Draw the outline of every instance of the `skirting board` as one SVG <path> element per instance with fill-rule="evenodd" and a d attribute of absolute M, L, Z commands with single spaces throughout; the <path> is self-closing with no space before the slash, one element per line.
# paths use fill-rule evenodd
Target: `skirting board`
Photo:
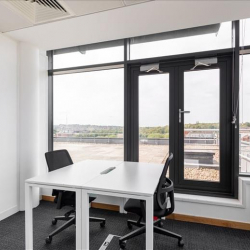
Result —
<path fill-rule="evenodd" d="M 232 228 L 236 229 L 249 230 L 250 232 L 250 224 L 248 223 L 239 222 L 223 220 L 219 219 L 208 218 L 202 217 L 193 216 L 180 214 L 174 214 L 170 215 L 166 218 L 171 219 L 181 221 L 191 222 L 203 224 L 218 226 L 223 227 Z"/>
<path fill-rule="evenodd" d="M 54 202 L 55 197 L 53 196 L 42 195 L 42 200 L 47 201 Z"/>
<path fill-rule="evenodd" d="M 19 212 L 19 210 L 18 206 L 15 206 L 7 210 L 0 213 L 0 221 L 3 220 L 8 217 L 18 212 Z"/>
<path fill-rule="evenodd" d="M 119 212 L 120 211 L 120 207 L 117 205 L 106 204 L 93 202 L 91 204 L 92 209 L 93 208 L 97 208 L 107 210 L 115 211 Z"/>
<path fill-rule="evenodd" d="M 179 214 L 173 214 L 169 216 L 168 215 L 167 219 L 171 219 L 181 221 L 197 223 L 211 225 L 223 227 L 232 228 L 236 229 L 249 230 L 250 232 L 250 224 L 248 223 L 239 222 L 223 220 L 210 218 L 200 217 L 187 215 Z M 105 204 L 92 202 L 92 203 L 91 207 L 96 208 L 108 210 L 115 211 L 119 212 L 119 206 L 115 205 Z M 50 196 L 42 196 L 42 200 L 50 201 L 54 201 L 54 197 Z"/>

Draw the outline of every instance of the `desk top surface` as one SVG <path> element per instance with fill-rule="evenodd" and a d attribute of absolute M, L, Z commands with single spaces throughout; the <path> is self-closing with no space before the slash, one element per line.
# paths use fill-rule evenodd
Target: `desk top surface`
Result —
<path fill-rule="evenodd" d="M 142 163 L 134 162 L 108 161 L 104 160 L 86 160 L 42 175 L 26 180 L 26 183 L 53 186 L 75 188 L 82 188 L 92 190 L 107 192 L 121 193 L 135 195 L 142 195 L 151 196 L 154 192 L 157 186 L 161 174 L 163 170 L 163 165 L 161 164 Z M 112 171 L 102 174 L 101 173 L 106 170 L 115 167 Z"/>
<path fill-rule="evenodd" d="M 115 167 L 121 163 L 121 161 L 113 161 L 93 160 L 85 160 L 57 170 L 41 175 L 34 177 L 25 181 L 28 183 L 32 183 L 35 184 L 46 185 L 75 188 L 82 188 L 83 184 L 89 181 L 99 175 L 103 171 L 111 167 Z"/>
<path fill-rule="evenodd" d="M 106 192 L 121 193 L 135 195 L 152 196 L 154 193 L 159 181 L 161 175 L 163 170 L 163 165 L 159 164 L 142 163 L 134 162 L 122 162 L 112 171 L 106 174 L 100 175 L 94 178 L 85 184 L 84 185 L 85 189 L 101 191 Z"/>

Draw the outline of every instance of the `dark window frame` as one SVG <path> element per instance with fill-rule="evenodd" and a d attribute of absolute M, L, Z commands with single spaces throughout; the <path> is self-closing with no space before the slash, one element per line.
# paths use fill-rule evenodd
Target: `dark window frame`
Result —
<path fill-rule="evenodd" d="M 138 146 L 138 127 L 135 127 L 134 122 L 138 117 L 138 113 L 135 108 L 136 103 L 135 102 L 134 96 L 138 94 L 138 90 L 134 89 L 132 92 L 131 72 L 131 68 L 136 67 L 140 65 L 158 62 L 159 63 L 165 62 L 167 61 L 173 63 L 183 59 L 188 60 L 193 60 L 197 58 L 217 56 L 221 54 L 230 53 L 234 53 L 234 72 L 231 74 L 234 79 L 234 89 L 231 90 L 238 94 L 239 89 L 239 57 L 241 49 L 248 49 L 249 45 L 243 48 L 239 46 L 239 21 L 232 21 L 232 29 L 234 36 L 234 43 L 233 48 L 198 52 L 184 54 L 159 57 L 130 60 L 130 39 L 123 39 L 124 45 L 124 61 L 100 64 L 58 69 L 53 69 L 53 56 L 56 51 L 47 51 L 49 61 L 48 74 L 48 105 L 49 103 L 48 112 L 48 150 L 53 151 L 53 74 L 63 74 L 77 72 L 100 70 L 98 67 L 124 67 L 124 161 L 138 161 L 138 157 L 135 152 L 135 150 Z M 232 132 L 233 141 L 232 145 L 233 157 L 233 174 L 231 179 L 232 187 L 230 194 L 216 193 L 209 191 L 200 192 L 189 188 L 181 189 L 176 188 L 177 192 L 215 196 L 237 198 L 238 194 L 238 177 L 242 175 L 239 174 L 239 140 L 238 136 L 239 132 L 239 126 Z M 175 179 L 176 175 L 173 167 L 170 173 L 171 178 Z M 174 127 L 173 124 L 170 128 L 170 137 L 174 135 Z M 69 52 L 73 49 L 71 48 L 66 48 L 60 51 Z M 172 112 L 171 107 L 169 112 Z M 110 41 L 114 43 L 116 41 Z M 178 74 L 176 71 L 174 74 Z M 237 119 L 238 124 L 239 119 Z"/>
<path fill-rule="evenodd" d="M 246 46 L 243 46 L 239 48 L 240 50 L 239 52 L 240 56 L 249 55 L 250 53 L 250 45 Z M 250 177 L 250 173 L 239 172 L 239 176 L 242 177 Z M 239 136 L 238 137 L 239 139 Z"/>
<path fill-rule="evenodd" d="M 177 166 L 180 166 L 178 157 L 174 157 L 173 162 L 170 168 L 170 177 L 175 181 L 175 190 L 182 193 L 197 194 L 225 197 L 237 197 L 237 193 L 234 192 L 238 183 L 233 183 L 232 178 L 234 170 L 234 167 L 232 163 L 233 158 L 228 162 L 223 162 L 223 173 L 223 183 L 210 183 L 203 181 L 194 181 L 190 180 L 180 181 L 182 173 L 181 169 Z M 178 118 L 178 112 L 180 96 L 179 95 L 180 91 L 177 89 L 179 85 L 180 73 L 181 68 L 189 69 L 194 65 L 194 61 L 198 54 L 189 54 L 181 58 L 163 61 L 160 62 L 160 70 L 170 74 L 170 96 L 175 95 L 173 99 L 170 98 L 170 115 L 169 119 L 170 131 L 170 151 L 175 154 L 181 150 L 179 148 L 180 144 L 176 140 L 179 136 L 177 127 L 179 127 Z M 130 62 L 128 65 L 129 75 L 127 92 L 128 101 L 130 97 L 132 101 L 129 111 L 128 109 L 129 125 L 132 129 L 128 139 L 130 151 L 129 153 L 130 157 L 128 160 L 133 161 L 139 161 L 139 121 L 138 119 L 139 115 L 138 96 L 139 76 L 148 75 L 148 73 L 140 72 L 140 68 L 141 64 Z M 220 94 L 220 102 L 226 112 L 226 115 L 222 115 L 222 122 L 221 127 L 227 127 L 226 131 L 224 130 L 222 134 L 224 134 L 223 145 L 226 145 L 225 151 L 231 155 L 232 155 L 230 148 L 231 143 L 227 141 L 230 136 L 232 130 L 232 126 L 229 122 L 225 126 L 226 120 L 231 120 L 231 106 L 227 102 L 232 102 L 231 91 L 231 80 L 232 58 L 233 50 L 225 50 L 227 51 L 211 52 L 210 56 L 216 56 L 218 59 L 218 65 L 207 67 L 200 67 L 196 70 L 207 70 L 220 67 L 224 69 L 223 71 L 224 75 L 221 78 L 223 88 L 223 92 L 227 91 L 228 96 L 225 100 L 221 98 L 225 95 Z M 203 57 L 207 56 L 208 52 L 200 52 L 198 57 Z M 227 161 L 228 160 L 225 156 L 223 159 Z M 154 75 L 158 73 L 150 73 Z M 229 136 L 225 136 L 226 133 Z"/>
<path fill-rule="evenodd" d="M 230 122 L 232 117 L 231 112 L 232 93 L 231 89 L 232 81 L 231 75 L 232 65 L 232 53 L 224 55 L 218 55 L 218 62 L 214 67 L 213 65 L 208 68 L 204 67 L 199 67 L 199 71 L 214 69 L 220 69 L 220 138 L 220 182 L 210 182 L 195 180 L 188 180 L 184 179 L 184 172 L 181 166 L 183 167 L 181 161 L 177 164 L 180 168 L 178 177 L 180 177 L 178 181 L 180 190 L 191 189 L 198 193 L 203 193 L 209 191 L 212 195 L 234 196 L 232 183 L 231 179 L 233 175 L 233 157 L 226 157 L 233 154 L 231 146 L 232 142 L 232 125 Z M 179 81 L 181 81 L 180 88 L 178 92 L 180 96 L 176 98 L 179 99 L 180 106 L 183 110 L 184 105 L 183 101 L 184 89 L 184 72 L 189 70 L 193 65 L 188 63 L 185 65 L 181 65 L 179 68 Z M 181 154 L 178 160 L 183 159 L 184 144 L 180 142 L 184 140 L 183 133 L 175 136 L 179 137 L 178 151 Z M 180 132 L 184 128 L 182 122 Z"/>

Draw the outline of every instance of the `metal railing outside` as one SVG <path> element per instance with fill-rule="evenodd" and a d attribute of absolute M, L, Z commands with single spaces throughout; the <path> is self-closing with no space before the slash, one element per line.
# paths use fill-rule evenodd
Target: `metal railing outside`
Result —
<path fill-rule="evenodd" d="M 192 145 L 197 144 L 201 146 L 205 145 L 210 146 L 210 145 L 219 146 L 219 129 L 185 129 L 184 132 L 185 133 L 184 138 L 184 143 Z M 124 144 L 124 138 L 111 138 L 107 137 L 109 133 L 106 134 L 106 137 L 92 137 L 96 133 L 91 133 L 90 137 L 86 137 L 72 136 L 72 133 L 68 136 L 58 136 L 54 135 L 54 142 L 61 142 L 84 143 L 107 144 Z M 243 140 L 243 135 L 248 136 L 250 135 L 250 129 L 240 129 L 240 150 L 239 157 L 240 165 L 239 163 L 240 173 L 250 173 L 250 142 Z M 140 138 L 140 144 L 149 145 L 169 145 L 169 138 Z M 218 167 L 218 164 L 207 164 L 203 167 Z M 193 167 L 198 166 L 202 164 L 189 163 L 188 165 L 192 164 Z M 200 150 L 207 150 L 204 148 L 198 148 L 193 151 Z M 110 135 L 115 136 L 111 132 Z"/>

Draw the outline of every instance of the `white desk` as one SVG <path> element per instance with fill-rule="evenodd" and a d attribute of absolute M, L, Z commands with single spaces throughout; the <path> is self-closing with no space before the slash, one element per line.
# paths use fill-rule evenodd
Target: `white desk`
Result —
<path fill-rule="evenodd" d="M 82 250 L 82 242 L 81 238 L 82 234 L 82 221 L 81 217 L 82 215 L 81 211 L 82 203 L 82 188 L 83 184 L 89 181 L 99 175 L 105 169 L 119 165 L 122 162 L 114 161 L 96 161 L 89 160 L 80 162 L 67 167 L 62 168 L 58 170 L 26 180 L 25 187 L 25 250 L 33 250 L 33 212 L 32 208 L 33 188 L 38 187 L 72 191 L 76 192 L 76 245 L 76 249 Z M 89 204 L 89 200 L 87 203 Z"/>
<path fill-rule="evenodd" d="M 56 189 L 67 190 L 76 192 L 76 250 L 89 250 L 89 194 L 96 194 L 138 199 L 146 201 L 146 249 L 149 250 L 153 249 L 153 196 L 163 169 L 163 165 L 142 163 L 123 162 L 113 161 L 92 161 L 88 160 L 43 175 L 26 180 L 25 193 L 25 234 L 26 250 L 33 250 L 33 229 L 32 196 L 32 189 L 35 187 L 40 187 Z M 114 166 L 117 168 L 107 174 L 99 174 L 106 169 Z"/>
<path fill-rule="evenodd" d="M 146 201 L 146 250 L 153 250 L 153 205 L 154 193 L 158 184 L 161 175 L 163 170 L 163 165 L 155 164 L 140 163 L 130 162 L 124 162 L 120 164 L 115 169 L 107 174 L 98 176 L 85 184 L 82 191 L 82 222 L 83 220 L 82 229 L 82 244 L 83 249 L 89 249 L 89 224 L 88 220 L 89 216 L 89 207 L 87 202 L 89 198 L 89 194 L 97 194 L 101 195 L 114 196 L 144 200 Z"/>

